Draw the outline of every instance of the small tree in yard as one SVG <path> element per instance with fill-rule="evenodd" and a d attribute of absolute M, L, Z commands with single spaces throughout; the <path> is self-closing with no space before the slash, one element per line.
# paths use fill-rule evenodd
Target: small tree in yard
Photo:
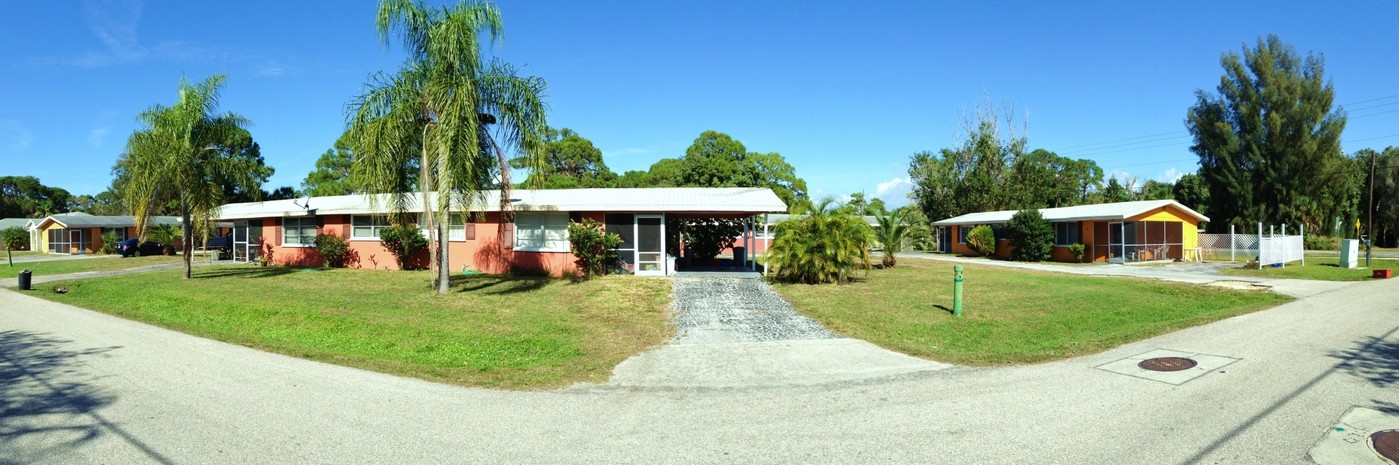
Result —
<path fill-rule="evenodd" d="M 108 231 L 101 234 L 102 245 L 100 249 L 100 253 L 109 255 L 115 253 L 117 243 L 120 239 L 116 231 Z"/>
<path fill-rule="evenodd" d="M 996 241 L 994 230 L 989 226 L 985 225 L 981 225 L 973 228 L 967 233 L 966 242 L 969 248 L 981 255 L 989 257 L 995 255 Z"/>
<path fill-rule="evenodd" d="M 1038 210 L 1023 210 L 1016 213 L 1007 225 L 1011 243 L 1014 248 L 1012 252 L 1012 259 L 1018 261 L 1038 262 L 1050 258 L 1054 245 L 1054 229 L 1052 224 L 1042 216 Z"/>
<path fill-rule="evenodd" d="M 11 227 L 0 231 L 0 240 L 3 240 L 3 244 L 6 250 L 9 266 L 13 267 L 13 263 L 11 253 L 12 250 L 22 248 L 27 244 L 29 236 L 27 232 L 23 229 L 18 227 Z"/>
<path fill-rule="evenodd" d="M 813 206 L 798 208 L 794 217 L 777 225 L 777 236 L 772 245 L 768 264 L 774 271 L 777 280 L 810 284 L 827 283 L 843 283 L 852 280 L 856 268 L 870 268 L 870 253 L 869 246 L 873 238 L 869 226 L 859 217 L 835 210 L 833 200 L 828 198 Z"/>
<path fill-rule="evenodd" d="M 882 265 L 886 268 L 894 267 L 896 263 L 896 254 L 902 251 L 904 247 L 910 245 L 914 239 L 917 231 L 922 227 L 910 213 L 914 210 L 905 208 L 889 212 L 877 211 L 875 216 L 879 224 L 874 229 L 874 238 L 882 245 Z"/>
<path fill-rule="evenodd" d="M 341 268 L 345 266 L 345 260 L 349 252 L 347 243 L 345 239 L 336 235 L 320 234 L 314 238 L 314 244 L 324 260 L 324 266 L 334 268 Z"/>
<path fill-rule="evenodd" d="M 584 219 L 577 222 L 570 222 L 568 229 L 569 239 L 572 253 L 576 258 L 575 262 L 579 272 L 584 278 L 599 275 L 606 274 L 608 265 L 615 262 L 617 255 L 616 247 L 620 244 L 622 240 L 620 235 L 603 231 L 602 224 L 595 220 L 589 219 Z"/>
<path fill-rule="evenodd" d="M 380 230 L 380 237 L 383 244 L 395 258 L 400 270 L 413 269 L 413 257 L 427 250 L 428 242 L 419 229 L 406 225 L 397 225 Z"/>

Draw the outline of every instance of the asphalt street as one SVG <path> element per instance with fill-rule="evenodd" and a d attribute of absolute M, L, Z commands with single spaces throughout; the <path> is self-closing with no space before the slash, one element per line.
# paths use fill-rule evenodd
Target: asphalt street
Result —
<path fill-rule="evenodd" d="M 1399 414 L 1399 279 L 1331 286 L 1287 305 L 1121 346 L 1100 354 L 1044 364 L 985 368 L 953 367 L 814 383 L 709 386 L 697 372 L 692 385 L 668 376 L 664 385 L 582 385 L 549 392 L 505 392 L 436 384 L 287 357 L 208 340 L 38 299 L 12 290 L 0 290 L 0 463 L 958 463 L 1311 463 L 1306 453 L 1354 405 Z M 1097 367 L 1158 349 L 1239 359 L 1179 385 L 1111 372 Z"/>

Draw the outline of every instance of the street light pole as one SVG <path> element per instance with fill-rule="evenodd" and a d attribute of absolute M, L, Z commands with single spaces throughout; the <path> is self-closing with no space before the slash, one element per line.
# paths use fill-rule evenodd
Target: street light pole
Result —
<path fill-rule="evenodd" d="M 1376 153 L 1371 153 L 1371 166 L 1369 184 L 1369 191 L 1368 224 L 1368 235 L 1366 255 L 1366 268 L 1371 267 L 1372 251 L 1375 238 L 1373 230 L 1373 189 Z"/>

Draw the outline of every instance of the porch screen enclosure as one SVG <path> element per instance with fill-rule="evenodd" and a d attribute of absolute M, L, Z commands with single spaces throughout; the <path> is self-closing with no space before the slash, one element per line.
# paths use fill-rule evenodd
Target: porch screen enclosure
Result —
<path fill-rule="evenodd" d="M 1155 221 L 1128 221 L 1126 222 L 1095 222 L 1093 229 L 1095 238 L 1094 257 L 1106 257 L 1106 261 L 1116 263 L 1128 263 L 1178 259 L 1182 257 L 1183 223 Z"/>

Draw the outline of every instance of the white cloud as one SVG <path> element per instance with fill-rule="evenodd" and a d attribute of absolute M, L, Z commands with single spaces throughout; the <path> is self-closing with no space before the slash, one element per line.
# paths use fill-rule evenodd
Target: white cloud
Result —
<path fill-rule="evenodd" d="M 90 130 L 88 139 L 91 146 L 95 148 L 99 147 L 102 145 L 110 131 L 110 126 L 100 126 Z"/>
<path fill-rule="evenodd" d="M 912 189 L 913 185 L 908 179 L 901 177 L 894 177 L 893 179 L 884 182 L 878 183 L 872 197 L 879 198 L 883 200 L 888 206 L 892 207 L 901 206 L 909 202 L 908 196 Z"/>
<path fill-rule="evenodd" d="M 280 63 L 270 62 L 263 62 L 253 65 L 253 71 L 254 75 L 262 77 L 280 77 L 292 72 L 294 68 Z"/>
<path fill-rule="evenodd" d="M 1168 169 L 1160 176 L 1158 178 L 1160 181 L 1174 183 L 1178 181 L 1182 177 L 1186 174 L 1173 167 Z"/>

